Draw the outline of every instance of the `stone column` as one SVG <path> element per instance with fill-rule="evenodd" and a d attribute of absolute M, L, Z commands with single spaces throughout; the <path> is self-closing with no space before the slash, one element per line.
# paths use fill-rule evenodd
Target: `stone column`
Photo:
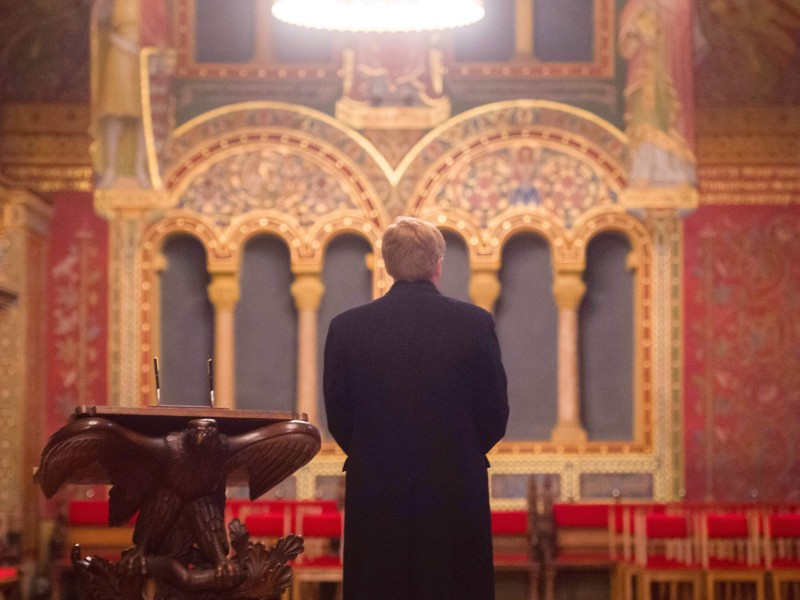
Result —
<path fill-rule="evenodd" d="M 23 561 L 35 560 L 40 526 L 39 512 L 41 493 L 32 478 L 33 468 L 38 466 L 41 449 L 44 445 L 45 383 L 46 294 L 45 289 L 49 231 L 52 214 L 51 204 L 41 197 L 21 189 L 9 189 L 0 184 L 0 303 L 0 519 L 6 527 L 22 534 Z"/>
<path fill-rule="evenodd" d="M 211 280 L 208 286 L 209 297 L 215 311 L 214 338 L 214 361 L 213 366 L 215 406 L 223 408 L 235 408 L 235 332 L 234 311 L 240 297 L 239 277 L 237 271 L 227 268 L 222 269 L 210 269 Z"/>
<path fill-rule="evenodd" d="M 324 286 L 319 272 L 296 273 L 290 290 L 295 302 L 298 314 L 297 403 L 297 412 L 305 413 L 312 424 L 318 424 L 317 385 L 317 377 L 318 367 L 317 363 L 318 313 L 320 302 L 324 292 Z"/>
<path fill-rule="evenodd" d="M 580 422 L 579 397 L 578 308 L 585 292 L 585 286 L 579 271 L 558 271 L 552 288 L 559 312 L 558 325 L 558 421 L 551 435 L 551 441 L 561 443 L 579 443 L 587 441 L 587 435 Z"/>
<path fill-rule="evenodd" d="M 490 312 L 494 313 L 494 307 L 501 290 L 501 285 L 498 276 L 498 268 L 494 267 L 484 268 L 473 268 L 471 275 L 470 286 L 469 291 L 472 302 Z"/>
<path fill-rule="evenodd" d="M 140 406 L 143 399 L 153 392 L 150 388 L 141 389 L 142 368 L 149 368 L 150 361 L 145 364 L 141 363 L 142 348 L 142 292 L 150 282 L 143 281 L 140 255 L 143 235 L 152 215 L 166 206 L 166 194 L 161 190 L 121 189 L 109 189 L 94 191 L 95 212 L 109 220 L 109 356 L 113 357 L 109 362 L 109 401 L 116 405 L 133 407 Z"/>

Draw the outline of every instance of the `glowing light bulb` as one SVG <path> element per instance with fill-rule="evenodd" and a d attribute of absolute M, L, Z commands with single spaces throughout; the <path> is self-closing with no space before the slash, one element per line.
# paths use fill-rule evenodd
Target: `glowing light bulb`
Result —
<path fill-rule="evenodd" d="M 279 20 L 290 24 L 318 29 L 359 32 L 398 32 L 439 30 L 463 26 L 479 21 L 484 15 L 483 0 L 274 0 L 272 8 L 273 15 Z"/>

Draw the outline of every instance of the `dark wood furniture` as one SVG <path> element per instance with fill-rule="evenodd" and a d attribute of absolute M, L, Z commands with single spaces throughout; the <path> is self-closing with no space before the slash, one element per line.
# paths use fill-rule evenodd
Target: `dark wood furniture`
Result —
<path fill-rule="evenodd" d="M 78 407 L 71 419 L 48 440 L 35 478 L 48 498 L 66 483 L 111 484 L 108 525 L 126 525 L 136 515 L 132 545 L 116 561 L 100 556 L 84 556 L 79 545 L 72 548 L 70 559 L 80 587 L 88 600 L 114 597 L 123 600 L 140 600 L 144 591 L 152 598 L 253 600 L 276 599 L 291 584 L 291 568 L 288 563 L 303 551 L 302 539 L 291 534 L 281 539 L 271 548 L 253 542 L 241 521 L 224 522 L 226 485 L 249 486 L 251 501 L 259 497 L 308 462 L 320 449 L 320 435 L 314 426 L 290 413 L 248 411 L 194 407 Z"/>

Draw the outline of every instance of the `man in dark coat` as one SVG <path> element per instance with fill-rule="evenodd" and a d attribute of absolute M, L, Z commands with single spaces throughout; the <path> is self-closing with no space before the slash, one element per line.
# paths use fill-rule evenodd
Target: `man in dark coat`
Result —
<path fill-rule="evenodd" d="M 445 241 L 436 227 L 422 220 L 401 217 L 383 234 L 382 253 L 388 272 L 396 281 L 384 297 L 341 314 L 331 322 L 325 349 L 324 395 L 329 431 L 347 455 L 345 465 L 344 600 L 492 600 L 494 592 L 486 453 L 504 436 L 508 414 L 506 380 L 491 314 L 481 308 L 443 296 L 438 289 Z"/>

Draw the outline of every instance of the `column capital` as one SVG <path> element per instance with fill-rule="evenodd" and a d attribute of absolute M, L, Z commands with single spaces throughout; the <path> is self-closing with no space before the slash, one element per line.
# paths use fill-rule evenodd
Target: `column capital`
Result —
<path fill-rule="evenodd" d="M 93 201 L 96 212 L 108 219 L 136 220 L 142 218 L 150 212 L 159 211 L 168 208 L 168 196 L 165 190 L 133 188 L 124 188 L 120 189 L 98 189 L 94 191 Z"/>
<path fill-rule="evenodd" d="M 498 275 L 498 269 L 493 267 L 472 268 L 469 289 L 469 293 L 473 303 L 490 312 L 493 312 L 494 306 L 501 291 L 501 286 Z"/>
<path fill-rule="evenodd" d="M 320 273 L 300 273 L 295 275 L 294 281 L 290 287 L 290 292 L 295 302 L 296 308 L 300 311 L 317 311 L 326 287 L 322 284 Z"/>
<path fill-rule="evenodd" d="M 582 279 L 582 272 L 576 271 L 560 271 L 556 273 L 553 285 L 553 292 L 557 306 L 561 310 L 576 310 L 585 294 L 586 286 Z"/>
<path fill-rule="evenodd" d="M 0 202 L 3 208 L 2 223 L 3 227 L 8 230 L 14 229 L 23 230 L 45 238 L 49 235 L 53 212 L 53 207 L 51 202 L 43 197 L 26 190 L 19 188 L 4 189 L 0 186 Z"/>
<path fill-rule="evenodd" d="M 211 281 L 208 285 L 209 296 L 210 300 L 217 310 L 233 310 L 240 297 L 239 273 L 233 271 L 229 271 L 215 271 L 210 273 L 211 277 Z"/>

